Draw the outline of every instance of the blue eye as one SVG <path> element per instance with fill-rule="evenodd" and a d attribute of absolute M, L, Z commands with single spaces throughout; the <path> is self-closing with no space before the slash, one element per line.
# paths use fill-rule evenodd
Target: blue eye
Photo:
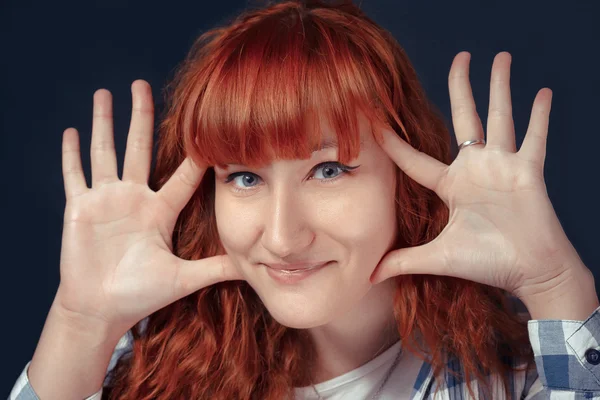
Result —
<path fill-rule="evenodd" d="M 258 184 L 260 180 L 258 176 L 252 173 L 248 172 L 238 172 L 230 175 L 226 179 L 225 183 L 230 183 L 228 182 L 234 181 L 235 186 L 245 188 L 249 188 L 254 186 Z"/>
<path fill-rule="evenodd" d="M 350 167 L 345 166 L 337 162 L 327 162 L 317 165 L 313 170 L 314 174 L 313 175 L 315 179 L 332 179 L 350 170 Z"/>
<path fill-rule="evenodd" d="M 338 162 L 328 161 L 316 165 L 311 171 L 310 177 L 307 179 L 315 179 L 326 182 L 332 182 L 342 175 L 347 174 L 351 174 L 353 170 L 360 166 L 350 166 L 344 165 Z M 261 183 L 261 178 L 256 174 L 246 171 L 241 171 L 230 174 L 226 179 L 225 183 L 233 182 L 233 186 L 235 190 L 248 190 L 255 187 Z"/>

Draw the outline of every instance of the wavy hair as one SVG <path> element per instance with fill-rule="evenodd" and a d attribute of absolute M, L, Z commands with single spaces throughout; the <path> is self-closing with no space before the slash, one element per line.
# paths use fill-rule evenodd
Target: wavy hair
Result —
<path fill-rule="evenodd" d="M 159 127 L 156 163 L 150 184 L 153 189 L 161 188 L 188 153 L 196 162 L 217 165 L 235 162 L 257 167 L 275 159 L 309 158 L 312 145 L 322 137 L 315 116 L 323 115 L 332 123 L 339 140 L 339 161 L 346 162 L 357 156 L 360 148 L 356 115 L 361 110 L 373 126 L 389 126 L 415 148 L 445 163 L 452 162 L 450 134 L 441 114 L 428 99 L 405 52 L 391 34 L 372 21 L 352 1 L 294 0 L 266 4 L 263 8 L 247 9 L 225 26 L 214 28 L 200 35 L 164 90 L 167 107 Z M 311 384 L 315 351 L 305 330 L 287 328 L 274 320 L 246 281 L 231 281 L 212 285 L 181 299 L 150 315 L 144 330 L 139 323 L 131 329 L 134 338 L 131 352 L 117 362 L 110 385 L 103 390 L 106 399 L 245 399 L 276 400 L 293 397 L 293 387 Z M 474 397 L 470 381 L 474 377 L 490 390 L 484 377 L 492 373 L 501 374 L 508 399 L 507 372 L 520 370 L 508 360 L 518 358 L 533 359 L 526 323 L 513 309 L 504 290 L 456 278 L 428 275 L 396 276 L 395 316 L 403 347 L 432 365 L 436 380 L 447 367 L 448 354 L 459 360 L 470 393 Z M 397 220 L 399 236 L 397 247 L 422 245 L 437 237 L 447 223 L 450 211 L 436 194 L 397 171 Z M 180 214 L 173 235 L 173 252 L 184 259 L 196 259 L 223 254 L 214 216 L 214 175 L 209 167 L 195 195 Z M 380 139 L 378 128 L 371 133 Z"/>

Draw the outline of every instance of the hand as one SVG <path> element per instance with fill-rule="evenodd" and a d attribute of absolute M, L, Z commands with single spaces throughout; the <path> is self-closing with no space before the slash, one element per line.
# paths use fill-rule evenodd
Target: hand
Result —
<path fill-rule="evenodd" d="M 132 84 L 133 109 L 125 157 L 122 181 L 118 177 L 113 135 L 112 100 L 110 92 L 101 88 L 94 95 L 94 103 L 91 147 L 92 189 L 87 187 L 81 164 L 78 135 L 75 129 L 66 129 L 63 136 L 63 173 L 66 197 L 60 268 L 61 280 L 57 296 L 61 308 L 71 315 L 101 321 L 123 334 L 140 320 L 163 307 L 206 286 L 225 280 L 241 279 L 226 256 L 218 256 L 196 261 L 183 260 L 173 255 L 171 237 L 178 215 L 194 193 L 206 169 L 200 168 L 189 158 L 185 159 L 165 185 L 157 192 L 152 191 L 147 184 L 150 171 L 154 113 L 151 89 L 147 82 L 139 80 Z"/>
<path fill-rule="evenodd" d="M 548 197 L 543 174 L 552 92 L 548 89 L 541 89 L 535 99 L 527 132 L 520 150 L 516 150 L 509 81 L 511 57 L 508 52 L 497 54 L 492 68 L 490 100 L 487 129 L 487 144 L 471 145 L 462 149 L 451 165 L 446 165 L 431 157 L 416 150 L 391 130 L 384 130 L 383 149 L 408 176 L 436 193 L 449 208 L 449 221 L 444 230 L 432 241 L 424 245 L 391 251 L 383 258 L 371 277 L 373 284 L 399 274 L 430 274 L 457 277 L 504 289 L 520 298 L 553 289 L 572 276 L 573 269 L 581 270 L 586 269 L 564 232 Z M 455 57 L 449 75 L 449 86 L 453 123 L 458 143 L 484 137 L 483 127 L 477 114 L 469 80 L 470 53 L 462 52 Z"/>

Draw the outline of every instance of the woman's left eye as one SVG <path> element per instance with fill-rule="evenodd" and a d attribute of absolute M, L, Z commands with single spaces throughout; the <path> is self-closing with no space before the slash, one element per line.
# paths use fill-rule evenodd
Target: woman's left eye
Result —
<path fill-rule="evenodd" d="M 341 164 L 337 162 L 327 162 L 317 165 L 313 170 L 313 177 L 316 179 L 331 179 L 335 178 L 343 173 L 348 172 L 351 168 L 347 166 Z"/>

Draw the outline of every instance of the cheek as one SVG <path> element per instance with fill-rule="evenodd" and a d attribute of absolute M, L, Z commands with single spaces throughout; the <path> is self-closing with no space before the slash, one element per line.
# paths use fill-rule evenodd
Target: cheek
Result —
<path fill-rule="evenodd" d="M 375 252 L 379 253 L 391 243 L 396 230 L 396 216 L 393 186 L 380 181 L 363 181 L 351 187 L 339 196 L 320 203 L 319 220 L 326 223 L 330 235 L 351 248 L 364 250 L 370 248 Z"/>
<path fill-rule="evenodd" d="M 224 247 L 228 254 L 233 255 L 237 253 L 242 254 L 246 252 L 252 245 L 254 236 L 253 229 L 256 225 L 257 213 L 251 211 L 253 207 L 247 207 L 228 196 L 219 196 L 219 191 L 217 191 L 215 201 L 215 216 L 220 239 Z"/>

